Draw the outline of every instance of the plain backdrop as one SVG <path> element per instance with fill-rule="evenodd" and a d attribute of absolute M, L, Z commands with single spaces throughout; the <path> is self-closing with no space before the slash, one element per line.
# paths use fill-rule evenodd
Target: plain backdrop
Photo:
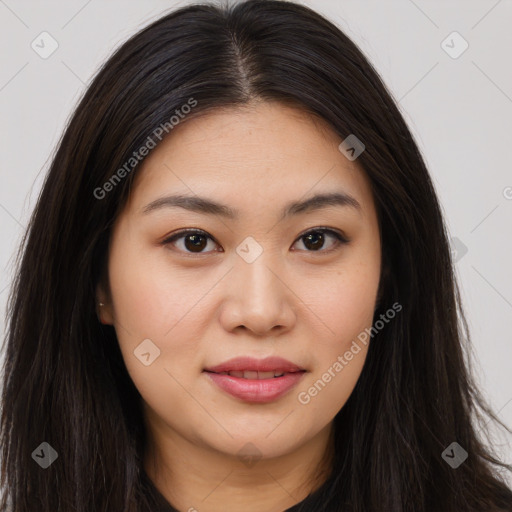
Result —
<path fill-rule="evenodd" d="M 512 427 L 512 171 L 512 69 L 510 55 L 512 48 L 512 2 L 508 0 L 399 0 L 387 1 L 341 0 L 303 0 L 305 4 L 326 15 L 351 37 L 370 59 L 395 98 L 427 162 L 443 207 L 446 221 L 457 257 L 457 274 L 472 334 L 477 377 L 484 395 L 501 418 Z M 70 0 L 62 2 L 0 0 L 0 106 L 1 116 L 0 207 L 1 245 L 0 308 L 4 313 L 13 271 L 13 257 L 29 218 L 56 145 L 74 106 L 102 62 L 123 42 L 141 28 L 177 6 L 188 5 L 187 1 Z M 493 443 L 502 459 L 512 463 L 512 437 L 500 431 Z M 54 39 L 59 48 L 44 59 L 31 47 L 42 37 L 46 38 L 48 48 Z M 0 324 L 3 339 L 6 327 L 3 317 Z"/>

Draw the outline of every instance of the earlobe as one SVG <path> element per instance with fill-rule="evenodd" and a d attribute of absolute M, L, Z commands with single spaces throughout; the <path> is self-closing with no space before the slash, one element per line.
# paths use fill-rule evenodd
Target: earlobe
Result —
<path fill-rule="evenodd" d="M 98 284 L 96 295 L 96 309 L 99 322 L 104 325 L 108 325 L 113 323 L 112 320 L 111 301 L 108 301 L 105 293 L 102 286 Z"/>
<path fill-rule="evenodd" d="M 106 305 L 100 301 L 98 304 L 98 313 L 97 311 L 98 318 L 101 324 L 107 324 L 107 321 L 105 320 L 102 308 Z"/>
<path fill-rule="evenodd" d="M 97 314 L 99 322 L 104 325 L 112 325 L 112 319 L 111 306 L 102 302 L 98 302 L 97 305 Z"/>

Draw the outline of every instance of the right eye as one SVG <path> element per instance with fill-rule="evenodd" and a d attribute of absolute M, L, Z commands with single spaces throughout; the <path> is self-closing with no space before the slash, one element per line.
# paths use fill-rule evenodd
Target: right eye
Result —
<path fill-rule="evenodd" d="M 176 242 L 183 240 L 182 246 L 179 250 L 188 254 L 206 254 L 203 250 L 207 245 L 207 239 L 211 240 L 215 245 L 216 243 L 212 237 L 202 230 L 183 230 L 173 234 L 162 242 L 162 245 L 167 245 L 172 244 L 176 246 Z"/>

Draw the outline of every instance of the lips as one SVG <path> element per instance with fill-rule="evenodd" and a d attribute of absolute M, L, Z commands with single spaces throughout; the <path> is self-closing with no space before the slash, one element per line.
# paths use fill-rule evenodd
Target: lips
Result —
<path fill-rule="evenodd" d="M 204 371 L 222 374 L 230 374 L 234 376 L 252 379 L 271 378 L 282 375 L 286 373 L 291 373 L 305 371 L 305 369 L 285 359 L 276 356 L 263 359 L 258 359 L 250 357 L 240 357 L 231 359 L 218 365 L 206 368 Z"/>
<path fill-rule="evenodd" d="M 214 367 L 205 368 L 204 372 L 209 378 L 211 382 L 230 395 L 243 401 L 263 404 L 279 399 L 296 386 L 306 372 L 305 369 L 287 360 L 275 356 L 260 360 L 248 357 L 234 358 Z"/>

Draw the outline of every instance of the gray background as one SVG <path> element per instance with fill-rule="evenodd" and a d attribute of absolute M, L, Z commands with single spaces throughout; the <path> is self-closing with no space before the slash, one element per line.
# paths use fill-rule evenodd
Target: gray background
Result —
<path fill-rule="evenodd" d="M 436 1 L 429 0 L 359 1 L 311 0 L 303 2 L 329 17 L 353 39 L 370 59 L 392 92 L 416 139 L 432 174 L 443 208 L 448 228 L 458 255 L 457 272 L 473 338 L 475 369 L 481 388 L 500 418 L 512 426 L 512 272 L 511 268 L 512 240 L 512 174 L 511 170 L 512 98 L 512 73 L 510 53 L 512 49 L 512 4 L 510 0 Z M 0 86 L 1 135 L 0 194 L 0 221 L 2 240 L 0 252 L 0 309 L 4 312 L 13 269 L 13 256 L 34 205 L 53 152 L 75 103 L 99 66 L 112 51 L 136 31 L 169 10 L 191 2 L 74 0 L 63 2 L 48 2 L 0 0 L 1 47 Z M 30 47 L 45 30 L 58 42 L 58 49 L 45 60 Z M 496 431 L 493 443 L 500 457 L 512 462 L 512 436 Z M 448 35 L 456 30 L 470 46 L 459 57 L 452 57 L 463 48 L 463 41 Z M 5 323 L 2 317 L 0 328 L 5 336 Z"/>

